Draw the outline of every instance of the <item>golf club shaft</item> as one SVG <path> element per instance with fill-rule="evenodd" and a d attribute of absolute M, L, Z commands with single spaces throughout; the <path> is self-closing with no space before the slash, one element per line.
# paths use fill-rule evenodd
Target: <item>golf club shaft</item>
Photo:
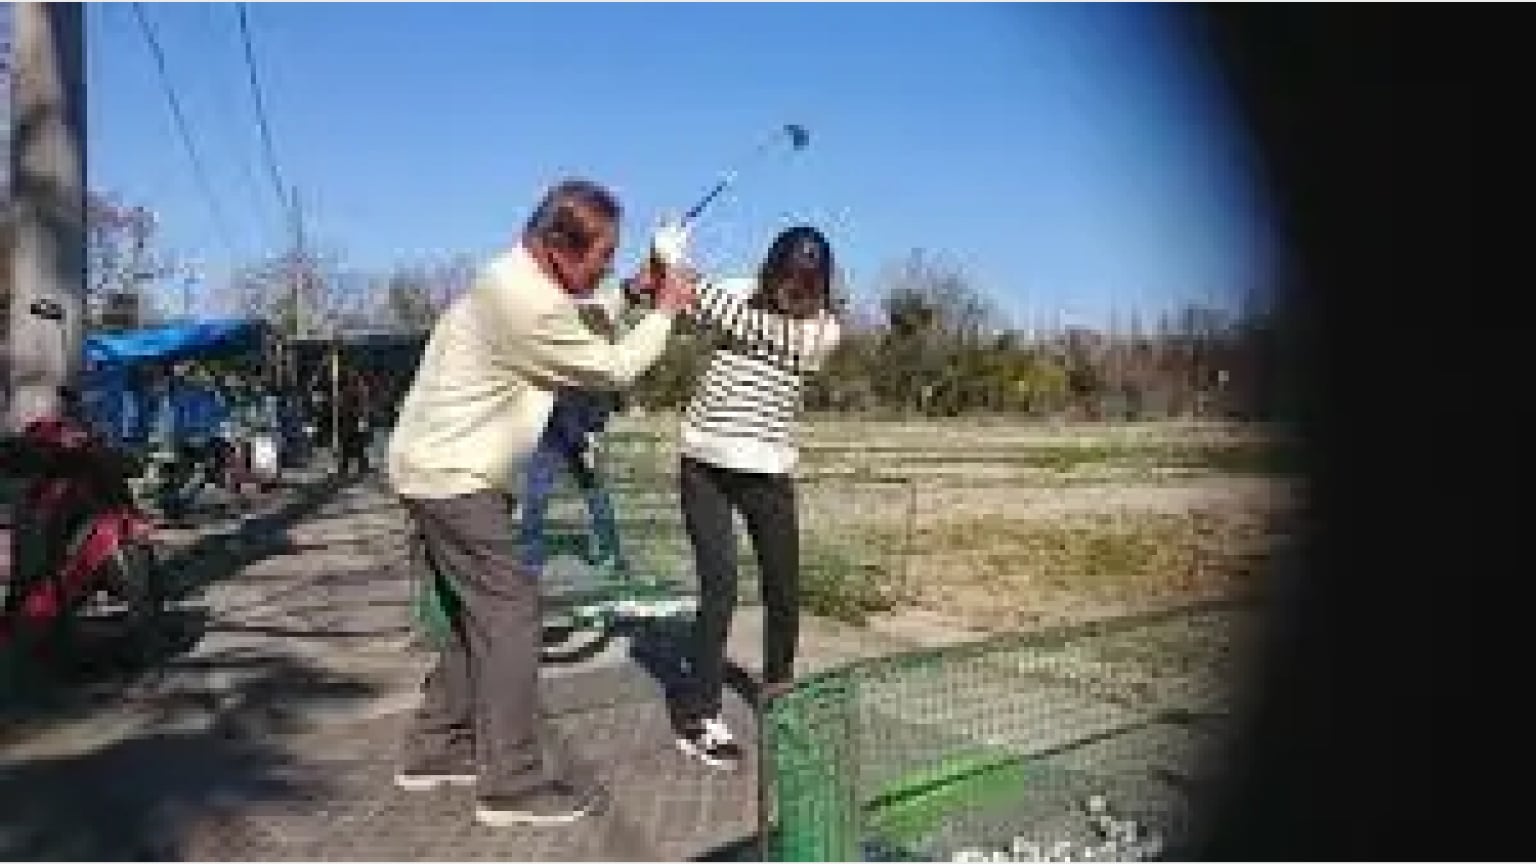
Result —
<path fill-rule="evenodd" d="M 741 169 L 773 148 L 782 144 L 787 143 L 791 151 L 797 151 L 805 146 L 807 138 L 804 127 L 792 124 L 777 130 L 771 136 L 757 145 L 737 163 L 737 170 L 728 171 L 697 203 L 686 212 L 682 220 L 684 225 L 690 224 L 726 189 L 738 178 Z"/>
<path fill-rule="evenodd" d="M 685 213 L 682 220 L 684 225 L 690 225 L 714 199 L 729 186 L 734 179 L 734 175 L 728 175 L 723 178 L 700 200 Z"/>
<path fill-rule="evenodd" d="M 738 164 L 738 170 L 728 171 L 702 198 L 686 211 L 681 220 L 683 226 L 690 226 L 714 200 L 734 182 L 739 175 L 739 168 L 745 167 L 746 163 L 759 157 L 766 151 L 786 140 L 791 151 L 797 151 L 805 147 L 808 137 L 804 127 L 790 123 L 755 147 Z M 650 267 L 659 268 L 659 263 L 653 255 L 649 259 Z"/>

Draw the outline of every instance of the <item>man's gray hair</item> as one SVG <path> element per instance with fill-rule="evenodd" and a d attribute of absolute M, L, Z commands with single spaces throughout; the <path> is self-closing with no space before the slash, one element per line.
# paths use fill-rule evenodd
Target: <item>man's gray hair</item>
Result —
<path fill-rule="evenodd" d="M 547 192 L 528 220 L 524 230 L 525 238 L 532 239 L 536 238 L 554 247 L 578 254 L 585 254 L 597 238 L 590 221 L 595 216 L 610 223 L 616 223 L 621 217 L 622 209 L 617 198 L 609 189 L 595 182 L 582 179 L 567 179 L 557 184 Z"/>

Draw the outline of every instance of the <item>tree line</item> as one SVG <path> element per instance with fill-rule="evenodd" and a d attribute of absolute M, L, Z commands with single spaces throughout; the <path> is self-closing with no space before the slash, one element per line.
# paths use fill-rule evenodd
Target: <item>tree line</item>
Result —
<path fill-rule="evenodd" d="M 1239 315 L 1195 305 L 1154 316 L 1149 322 L 1132 313 L 1116 328 L 1065 327 L 1027 332 L 1009 326 L 995 304 L 973 284 L 960 266 L 917 250 L 878 281 L 870 301 L 840 304 L 844 337 L 822 372 L 810 379 L 805 395 L 808 410 L 888 416 L 957 416 L 982 412 L 1048 417 L 1133 420 L 1188 417 L 1263 419 L 1270 413 L 1264 399 L 1275 358 L 1276 321 L 1266 311 Z M 685 404 L 707 358 L 712 338 L 684 324 L 666 354 L 633 392 L 631 402 L 647 407 L 673 409 Z"/>
<path fill-rule="evenodd" d="M 808 410 L 891 416 L 949 416 L 994 413 L 1090 419 L 1150 419 L 1180 417 L 1264 418 L 1278 335 L 1272 314 L 1265 311 L 1234 312 L 1193 305 L 1145 317 L 1129 313 L 1109 328 L 1062 327 L 1021 330 L 1013 326 L 957 262 L 917 250 L 879 276 L 855 299 L 838 296 L 844 336 L 822 373 L 810 379 L 805 396 Z M 311 335 L 340 331 L 424 333 L 449 301 L 472 282 L 475 261 L 463 254 L 374 272 L 347 268 L 339 254 L 313 249 L 289 249 L 238 269 L 231 279 L 199 304 L 201 309 L 271 321 L 284 332 Z M 92 292 L 132 291 L 178 270 L 154 251 L 154 222 L 150 215 L 98 195 L 88 213 Z M 664 356 L 628 396 L 628 403 L 656 411 L 681 408 L 707 359 L 712 338 L 682 321 Z M 143 304 L 146 324 L 165 315 L 164 302 Z"/>

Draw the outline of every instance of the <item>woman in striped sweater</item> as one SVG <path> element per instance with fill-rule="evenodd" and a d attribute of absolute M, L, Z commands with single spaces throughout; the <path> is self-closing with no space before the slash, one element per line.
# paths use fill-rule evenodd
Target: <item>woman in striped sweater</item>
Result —
<path fill-rule="evenodd" d="M 818 370 L 841 338 L 831 301 L 832 252 L 826 237 L 814 227 L 800 226 L 784 230 L 772 243 L 755 279 L 699 282 L 692 318 L 721 337 L 686 409 L 681 428 L 680 490 L 684 518 L 700 583 L 700 601 L 689 656 L 689 681 L 671 706 L 680 749 L 715 768 L 731 769 L 740 761 L 740 749 L 721 717 L 726 638 L 737 598 L 737 564 L 732 512 L 742 515 L 758 562 L 765 613 L 763 692 L 770 696 L 792 681 L 798 622 L 799 542 L 793 472 L 797 459 L 795 429 L 802 406 L 803 377 Z"/>

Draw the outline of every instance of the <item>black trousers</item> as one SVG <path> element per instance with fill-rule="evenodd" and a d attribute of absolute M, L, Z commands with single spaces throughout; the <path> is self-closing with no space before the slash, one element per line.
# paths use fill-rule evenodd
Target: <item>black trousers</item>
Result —
<path fill-rule="evenodd" d="M 424 700 L 406 740 L 407 760 L 422 764 L 462 764 L 474 759 L 480 770 L 477 792 L 483 796 L 519 794 L 546 781 L 566 766 L 548 764 L 538 685 L 540 634 L 540 594 L 533 574 L 523 565 L 506 496 L 485 492 L 444 499 L 404 499 L 424 540 L 430 564 L 446 575 L 461 594 L 461 611 L 450 639 L 424 684 Z"/>
<path fill-rule="evenodd" d="M 694 554 L 700 596 L 690 652 L 690 677 L 677 706 L 684 718 L 715 716 L 721 709 L 725 661 L 725 645 L 738 594 L 737 548 L 731 513 L 737 510 L 745 521 L 759 568 L 765 613 L 763 681 L 766 685 L 791 681 L 798 631 L 799 542 L 795 493 L 791 476 L 736 472 L 683 457 L 680 470 L 680 490 L 685 526 Z"/>
<path fill-rule="evenodd" d="M 348 473 L 351 466 L 356 465 L 359 473 L 365 474 L 369 472 L 368 448 L 371 436 L 365 427 L 359 427 L 356 419 L 344 420 L 339 442 L 340 450 L 338 457 L 338 472 L 344 474 Z"/>

